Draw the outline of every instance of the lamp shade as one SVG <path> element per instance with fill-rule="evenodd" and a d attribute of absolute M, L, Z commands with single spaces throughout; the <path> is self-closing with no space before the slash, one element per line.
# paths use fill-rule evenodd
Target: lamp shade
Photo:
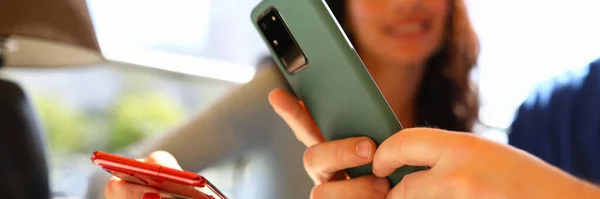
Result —
<path fill-rule="evenodd" d="M 0 0 L 0 46 L 0 55 L 3 60 L 0 64 L 5 66 L 28 67 L 54 67 L 95 64 L 103 62 L 104 58 L 101 54 L 92 21 L 85 0 Z"/>

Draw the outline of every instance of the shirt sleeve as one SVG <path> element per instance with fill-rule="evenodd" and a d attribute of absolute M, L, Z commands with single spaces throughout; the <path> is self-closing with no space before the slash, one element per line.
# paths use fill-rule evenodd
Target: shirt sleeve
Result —
<path fill-rule="evenodd" d="M 508 143 L 513 146 L 536 156 L 548 162 L 554 162 L 554 153 L 551 140 L 550 141 L 551 135 L 547 135 L 549 132 L 547 128 L 548 126 L 545 117 L 550 113 L 548 105 L 548 101 L 545 97 L 546 94 L 538 87 L 526 100 L 518 109 L 516 113 L 515 118 L 510 128 L 508 136 Z M 541 136 L 539 134 L 547 134 Z"/>
<path fill-rule="evenodd" d="M 525 101 L 521 105 L 518 109 L 508 134 L 509 144 L 525 151 L 540 158 L 549 163 L 557 165 L 570 161 L 573 149 L 578 147 L 580 138 L 585 132 L 579 132 L 578 127 L 591 123 L 589 110 L 593 104 L 591 98 L 598 97 L 598 91 L 593 90 L 596 81 L 591 81 L 595 76 L 592 72 L 599 68 L 600 61 L 596 61 L 588 66 L 577 70 L 573 70 L 554 77 L 537 85 Z"/>

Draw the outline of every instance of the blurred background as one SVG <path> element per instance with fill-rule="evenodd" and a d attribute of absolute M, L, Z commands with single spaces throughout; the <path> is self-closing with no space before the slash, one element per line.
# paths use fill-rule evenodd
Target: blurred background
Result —
<path fill-rule="evenodd" d="M 47 135 L 52 175 L 52 189 L 58 195 L 81 197 L 85 194 L 89 174 L 98 168 L 89 161 L 90 154 L 97 150 L 119 153 L 138 142 L 167 132 L 208 107 L 230 90 L 252 79 L 259 58 L 269 52 L 250 22 L 250 11 L 259 0 L 173 0 L 169 1 L 149 0 L 87 0 L 103 54 L 110 60 L 107 64 L 53 70 L 19 69 L 10 68 L 1 71 L 1 75 L 20 83 L 31 97 Z M 481 115 L 477 133 L 500 142 L 507 142 L 505 133 L 516 109 L 536 83 L 565 71 L 583 67 L 600 54 L 600 26 L 595 25 L 600 17 L 598 1 L 574 0 L 567 4 L 557 0 L 513 0 L 497 1 L 469 0 L 468 5 L 472 21 L 481 40 L 482 48 L 476 79 L 479 83 L 481 98 Z M 227 192 L 235 192 L 236 186 L 231 173 L 241 171 L 238 160 L 226 162 L 200 172 L 217 180 L 216 184 Z"/>

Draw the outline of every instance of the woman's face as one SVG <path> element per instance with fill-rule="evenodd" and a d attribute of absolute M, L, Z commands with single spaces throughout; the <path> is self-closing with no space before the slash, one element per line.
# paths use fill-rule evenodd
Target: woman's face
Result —
<path fill-rule="evenodd" d="M 362 57 L 382 63 L 405 65 L 423 64 L 439 47 L 445 33 L 445 28 L 449 10 L 449 0 L 347 0 L 347 18 L 354 41 Z"/>

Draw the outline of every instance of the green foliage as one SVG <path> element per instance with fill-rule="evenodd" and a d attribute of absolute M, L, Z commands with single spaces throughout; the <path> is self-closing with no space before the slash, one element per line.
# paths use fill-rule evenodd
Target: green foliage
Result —
<path fill-rule="evenodd" d="M 43 127 L 51 149 L 51 153 L 58 155 L 75 152 L 81 152 L 85 146 L 84 137 L 86 128 L 89 123 L 86 117 L 81 111 L 69 106 L 63 101 L 58 98 L 47 96 L 39 96 L 32 99 L 33 103 L 37 110 L 38 118 Z"/>
<path fill-rule="evenodd" d="M 109 116 L 111 120 L 111 127 L 112 131 L 110 135 L 108 151 L 116 151 L 143 138 L 154 135 L 156 133 L 161 133 L 175 126 L 184 117 L 183 110 L 173 100 L 160 93 L 144 93 L 142 94 L 128 94 L 120 98 Z"/>
<path fill-rule="evenodd" d="M 53 156 L 61 157 L 68 154 L 79 153 L 87 153 L 97 150 L 115 152 L 133 143 L 158 133 L 163 133 L 180 122 L 184 116 L 184 112 L 175 101 L 159 93 L 146 93 L 144 94 L 127 94 L 120 97 L 115 105 L 108 109 L 108 115 L 95 115 L 91 117 L 77 107 L 71 106 L 59 97 L 53 97 L 45 95 L 36 95 L 32 100 L 47 137 Z M 100 129 L 93 124 L 103 125 Z"/>

